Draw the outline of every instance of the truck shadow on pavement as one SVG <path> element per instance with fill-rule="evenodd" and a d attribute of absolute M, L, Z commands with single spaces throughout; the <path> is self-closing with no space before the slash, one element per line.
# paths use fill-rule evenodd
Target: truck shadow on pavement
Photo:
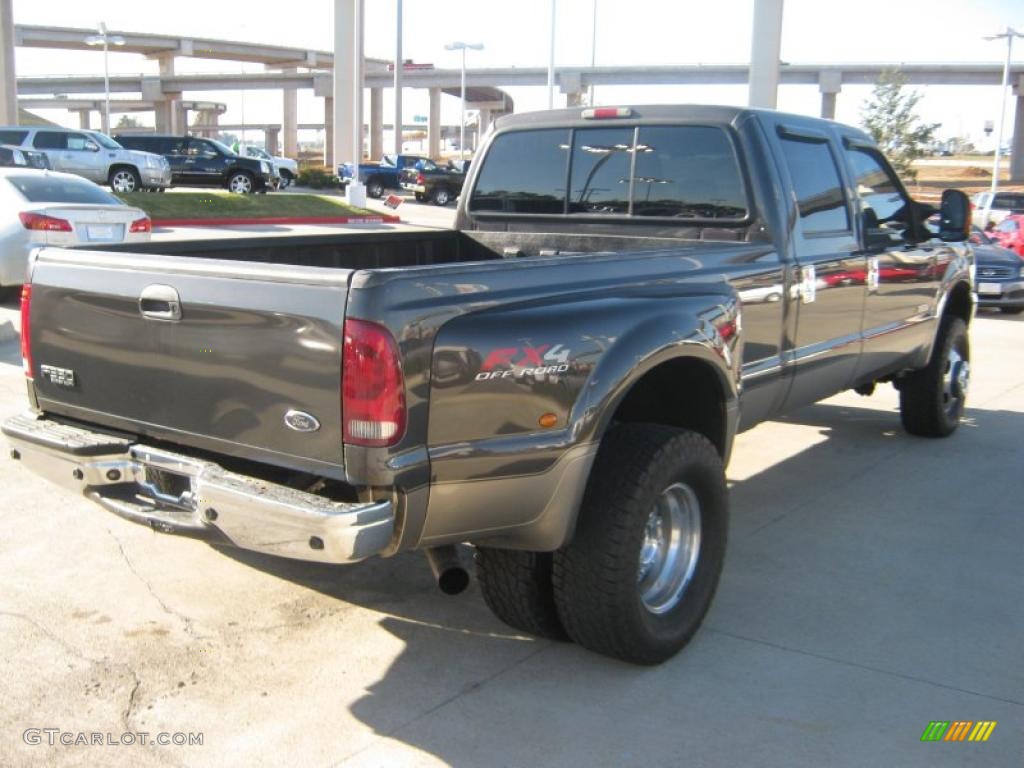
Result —
<path fill-rule="evenodd" d="M 833 523 L 838 513 L 829 500 L 858 490 L 879 515 L 896 513 L 928 523 L 929 511 L 908 510 L 897 501 L 905 475 L 883 473 L 884 468 L 903 467 L 920 482 L 970 489 L 976 480 L 977 462 L 964 461 L 965 453 L 985 454 L 986 476 L 1019 472 L 1021 452 L 1011 438 L 1024 430 L 1024 413 L 970 408 L 958 435 L 946 440 L 919 439 L 905 434 L 895 411 L 871 409 L 867 399 L 864 407 L 824 404 L 804 408 L 775 423 L 817 430 L 817 440 L 795 440 L 793 453 L 740 480 L 731 478 L 731 545 L 740 549 L 727 559 L 721 588 L 704 627 L 687 649 L 659 668 L 638 668 L 591 654 L 574 645 L 524 637 L 494 619 L 484 606 L 475 579 L 467 593 L 456 599 L 438 593 L 423 557 L 416 552 L 345 567 L 321 566 L 223 548 L 224 555 L 319 593 L 381 613 L 379 627 L 403 642 L 404 648 L 383 676 L 350 706 L 351 713 L 385 739 L 337 756 L 339 762 L 382 764 L 378 750 L 420 749 L 450 764 L 485 764 L 497 755 L 510 764 L 581 762 L 594 748 L 562 742 L 557 760 L 546 752 L 559 728 L 580 728 L 612 746 L 605 764 L 627 764 L 639 760 L 623 698 L 637 696 L 636 687 L 653 686 L 654 697 L 668 714 L 676 702 L 710 696 L 716 676 L 735 676 L 735 665 L 750 663 L 747 648 L 722 646 L 742 640 L 729 632 L 732 624 L 745 627 L 744 634 L 757 635 L 763 628 L 749 614 L 757 615 L 766 564 L 761 533 L 790 515 L 799 516 L 801 554 L 813 566 L 841 547 L 845 531 Z M 831 626 L 837 619 L 793 604 L 794 619 L 825 635 L 856 631 L 862 618 L 840 606 L 840 627 Z M 926 591 L 934 578 L 932 554 L 911 565 L 912 581 Z M 689 731 L 713 726 L 714 717 L 687 704 Z M 953 500 L 944 513 L 956 519 L 978 514 L 970 502 Z M 538 722 L 536 739 L 501 726 L 512 719 L 520 730 L 526 722 Z M 746 464 L 749 452 L 764 449 L 763 437 L 737 446 Z M 893 611 L 892 598 L 880 595 L 870 611 Z M 965 642 L 962 637 L 932 641 L 923 628 L 914 643 Z M 781 683 L 775 678 L 743 684 L 756 700 L 758 685 Z M 538 712 L 523 714 L 530 701 L 553 716 L 549 724 Z M 781 682 L 798 699 L 806 682 Z M 963 568 L 992 568 L 967 556 Z M 675 727 L 667 713 L 658 727 Z M 897 542 L 881 542 L 883 548 L 899 549 Z M 464 564 L 470 569 L 469 548 L 464 549 Z M 668 740 L 681 749 L 683 736 Z M 615 710 L 605 710 L 603 702 L 616 702 Z M 770 553 L 784 562 L 787 553 Z M 758 667 L 752 674 L 771 675 Z M 894 654 L 919 652 L 900 648 Z M 661 756 L 672 762 L 673 751 Z"/>

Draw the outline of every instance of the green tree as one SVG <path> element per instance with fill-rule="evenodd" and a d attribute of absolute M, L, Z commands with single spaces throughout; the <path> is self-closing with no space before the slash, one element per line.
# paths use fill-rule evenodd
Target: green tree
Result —
<path fill-rule="evenodd" d="M 923 156 L 929 146 L 933 143 L 935 131 L 940 127 L 941 123 L 927 124 L 921 122 L 915 110 L 923 97 L 921 92 L 904 90 L 907 79 L 898 72 L 888 71 L 883 73 L 873 90 L 872 95 L 861 110 L 862 125 L 883 150 L 898 173 L 903 177 L 915 181 L 918 173 L 912 168 L 913 161 Z"/>
<path fill-rule="evenodd" d="M 142 126 L 136 119 L 127 115 L 122 115 L 115 126 L 117 128 L 138 128 Z"/>

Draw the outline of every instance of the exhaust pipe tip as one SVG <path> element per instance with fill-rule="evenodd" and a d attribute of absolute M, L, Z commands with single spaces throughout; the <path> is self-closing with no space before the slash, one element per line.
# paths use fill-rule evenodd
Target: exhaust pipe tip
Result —
<path fill-rule="evenodd" d="M 468 587 L 470 578 L 466 569 L 462 566 L 454 546 L 453 545 L 425 549 L 425 554 L 438 587 L 446 595 L 457 595 L 463 592 Z"/>

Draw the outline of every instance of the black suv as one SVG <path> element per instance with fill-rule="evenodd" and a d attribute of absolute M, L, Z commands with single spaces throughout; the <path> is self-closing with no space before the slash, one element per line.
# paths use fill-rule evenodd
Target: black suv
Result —
<path fill-rule="evenodd" d="M 117 135 L 116 140 L 124 147 L 163 155 L 170 163 L 173 186 L 205 186 L 222 187 L 237 193 L 265 192 L 272 188 L 273 166 L 266 161 L 239 156 L 225 145 L 215 140 L 201 137 L 156 135 Z"/>

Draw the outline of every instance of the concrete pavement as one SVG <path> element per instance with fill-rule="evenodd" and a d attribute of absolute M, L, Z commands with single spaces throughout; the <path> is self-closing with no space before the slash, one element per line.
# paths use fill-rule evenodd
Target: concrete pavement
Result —
<path fill-rule="evenodd" d="M 983 313 L 973 324 L 974 377 L 967 422 L 953 438 L 933 442 L 902 433 L 891 387 L 867 399 L 848 393 L 740 435 L 729 470 L 732 493 L 731 541 L 721 588 L 704 626 L 688 649 L 660 668 L 638 669 L 561 644 L 520 637 L 489 616 L 475 584 L 460 598 L 437 593 L 421 555 L 406 555 L 345 568 L 312 565 L 226 550 L 158 534 L 121 520 L 34 477 L 10 459 L 0 458 L 0 680 L 0 764 L 7 766 L 309 765 L 608 766 L 641 765 L 754 766 L 1019 766 L 1024 758 L 1024 567 L 1022 563 L 1024 466 L 1024 320 Z M 203 732 L 203 746 L 54 746 L 25 744 L 22 733 L 30 727 L 108 733 Z M 931 720 L 996 720 L 988 743 L 921 743 L 921 734 Z M 0 346 L 0 416 L 25 407 L 17 341 Z"/>

